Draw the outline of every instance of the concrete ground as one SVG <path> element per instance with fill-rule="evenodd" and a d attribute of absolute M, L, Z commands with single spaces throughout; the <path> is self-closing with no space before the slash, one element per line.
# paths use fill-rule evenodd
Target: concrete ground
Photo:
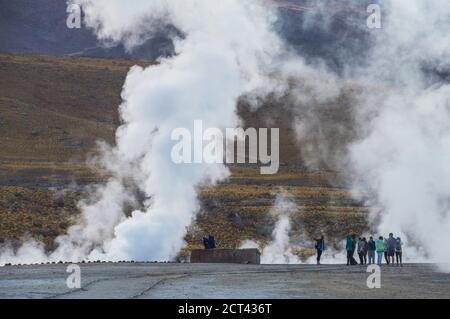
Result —
<path fill-rule="evenodd" d="M 66 272 L 67 265 L 8 266 L 0 268 L 0 298 L 169 298 L 193 299 L 216 298 L 232 299 L 239 298 L 352 298 L 450 298 L 450 274 L 439 273 L 432 264 L 408 264 L 403 267 L 381 266 L 381 289 L 369 289 L 366 284 L 369 274 L 364 266 L 325 265 L 321 266 L 309 265 L 247 265 L 225 264 L 180 264 L 122 263 L 114 264 L 100 263 L 98 264 L 80 264 L 82 284 L 81 289 L 69 289 L 66 284 L 66 279 L 70 274 Z"/>

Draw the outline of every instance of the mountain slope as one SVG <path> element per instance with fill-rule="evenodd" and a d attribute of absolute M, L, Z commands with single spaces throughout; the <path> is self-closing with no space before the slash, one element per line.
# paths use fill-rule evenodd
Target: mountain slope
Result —
<path fill-rule="evenodd" d="M 25 235 L 32 236 L 44 242 L 49 250 L 54 248 L 54 237 L 65 232 L 78 215 L 77 202 L 91 194 L 93 185 L 100 183 L 106 178 L 84 162 L 89 154 L 96 151 L 96 141 L 101 139 L 114 144 L 114 132 L 119 122 L 117 109 L 121 101 L 120 92 L 129 67 L 136 63 L 146 66 L 149 62 L 138 61 L 34 56 L 0 55 L 0 186 L 0 244 L 7 242 L 17 245 Z M 266 104 L 257 110 L 250 109 L 242 102 L 237 110 L 245 125 L 256 127 L 280 127 L 280 157 L 283 164 L 278 174 L 269 176 L 260 175 L 258 168 L 250 165 L 229 166 L 232 174 L 229 180 L 215 187 L 200 189 L 201 209 L 186 238 L 189 248 L 201 246 L 201 237 L 206 234 L 214 234 L 222 247 L 237 247 L 245 239 L 253 239 L 264 243 L 270 240 L 275 220 L 269 213 L 275 200 L 276 193 L 283 189 L 287 191 L 299 207 L 292 215 L 293 225 L 291 233 L 292 240 L 299 245 L 299 253 L 307 254 L 311 251 L 301 245 L 320 232 L 331 238 L 336 238 L 336 246 L 349 230 L 360 234 L 367 226 L 366 218 L 367 208 L 354 201 L 339 174 L 325 169 L 305 169 L 292 126 L 292 117 L 288 109 L 275 102 Z M 140 207 L 126 207 L 126 213 Z M 341 115 L 335 114 L 335 120 Z"/>
<path fill-rule="evenodd" d="M 160 30 L 152 35 L 142 46 L 136 48 L 131 52 L 127 52 L 122 45 L 110 46 L 106 47 L 97 41 L 91 31 L 83 27 L 79 29 L 68 29 L 66 25 L 66 0 L 0 0 L 0 52 L 26 54 L 64 55 L 110 58 L 125 58 L 154 59 L 161 56 L 166 56 L 173 53 L 173 46 L 170 39 L 173 34 L 181 35 L 172 27 L 162 25 Z M 275 26 L 279 34 L 296 50 L 309 59 L 322 58 L 331 68 L 340 69 L 348 56 L 361 57 L 353 63 L 360 63 L 368 47 L 368 43 L 373 33 L 366 27 L 367 5 L 375 1 L 371 0 L 356 1 L 324 0 L 319 2 L 307 0 L 261 0 L 270 6 L 277 9 L 279 18 Z"/>

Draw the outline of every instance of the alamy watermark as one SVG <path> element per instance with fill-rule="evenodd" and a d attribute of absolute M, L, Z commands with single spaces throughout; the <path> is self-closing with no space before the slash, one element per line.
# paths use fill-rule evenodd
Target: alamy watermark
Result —
<path fill-rule="evenodd" d="M 367 272 L 372 274 L 368 276 L 366 283 L 369 289 L 373 289 L 377 288 L 377 289 L 381 288 L 381 268 L 379 265 L 373 264 L 368 266 L 366 272 Z"/>
<path fill-rule="evenodd" d="M 381 21 L 381 7 L 377 4 L 370 4 L 367 8 L 367 12 L 369 15 L 366 21 L 367 27 L 370 29 L 381 29 L 382 26 Z"/>
<path fill-rule="evenodd" d="M 67 7 L 67 12 L 68 16 L 67 17 L 66 24 L 69 29 L 80 29 L 82 26 L 82 9 L 81 5 L 77 4 L 69 4 Z M 381 9 L 380 5 L 376 4 L 369 4 L 366 10 L 368 15 L 366 22 L 367 27 L 370 29 L 379 29 L 382 27 L 381 20 Z"/>
<path fill-rule="evenodd" d="M 66 268 L 66 272 L 71 274 L 67 277 L 66 282 L 66 284 L 69 289 L 80 289 L 81 287 L 81 269 L 79 265 L 75 264 L 71 264 Z"/>
<path fill-rule="evenodd" d="M 82 25 L 82 9 L 80 5 L 76 4 L 69 4 L 67 7 L 67 12 L 68 16 L 66 22 L 67 27 L 70 29 L 80 29 Z"/>
<path fill-rule="evenodd" d="M 273 128 L 269 129 L 265 128 L 254 129 L 256 128 L 227 128 L 223 131 L 218 128 L 210 128 L 204 129 L 203 120 L 195 120 L 192 133 L 188 128 L 177 128 L 172 131 L 171 137 L 172 141 L 178 142 L 172 147 L 171 156 L 172 161 L 176 164 L 190 164 L 194 163 L 198 164 L 202 163 L 211 164 L 232 164 L 236 163 L 241 164 L 247 163 L 254 164 L 261 164 L 260 172 L 264 175 L 276 174 L 279 169 L 279 128 Z M 237 153 L 235 150 L 237 144 Z"/>

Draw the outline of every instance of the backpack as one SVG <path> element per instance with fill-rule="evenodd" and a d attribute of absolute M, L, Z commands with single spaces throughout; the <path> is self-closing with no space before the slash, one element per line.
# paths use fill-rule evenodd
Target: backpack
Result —
<path fill-rule="evenodd" d="M 402 251 L 402 242 L 399 240 L 397 240 L 396 243 L 395 250 L 398 251 Z"/>
<path fill-rule="evenodd" d="M 321 249 L 319 250 L 324 251 L 326 249 L 325 245 L 324 240 L 318 240 L 320 241 L 316 241 L 315 248 L 316 249 Z"/>
<path fill-rule="evenodd" d="M 366 242 L 361 240 L 358 245 L 358 253 L 363 253 L 366 249 Z"/>

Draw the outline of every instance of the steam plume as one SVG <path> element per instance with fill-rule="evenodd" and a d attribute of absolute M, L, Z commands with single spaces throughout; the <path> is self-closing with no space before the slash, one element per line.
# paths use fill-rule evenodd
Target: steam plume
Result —
<path fill-rule="evenodd" d="M 450 73 L 450 4 L 438 0 L 430 1 L 420 0 L 412 1 L 392 0 L 385 3 L 386 23 L 375 44 L 368 68 L 358 76 L 375 89 L 362 101 L 360 115 L 361 119 L 368 119 L 359 139 L 350 148 L 350 160 L 357 174 L 364 177 L 363 185 L 357 184 L 358 189 L 375 194 L 376 202 L 381 208 L 381 215 L 377 214 L 379 231 L 385 235 L 391 231 L 404 237 L 409 244 L 423 248 L 431 260 L 450 263 L 450 250 L 435 243 L 450 241 L 450 172 L 448 165 L 450 158 L 450 84 L 445 75 Z"/>
<path fill-rule="evenodd" d="M 87 25 L 93 29 L 102 41 L 123 42 L 129 50 L 145 41 L 157 23 L 163 22 L 172 25 L 180 31 L 182 37 L 173 39 L 175 46 L 175 56 L 159 60 L 159 64 L 145 68 L 135 66 L 130 70 L 122 93 L 123 103 L 120 107 L 120 114 L 124 123 L 116 132 L 116 146 L 111 149 L 106 148 L 101 161 L 112 176 L 105 186 L 101 187 L 91 200 L 80 204 L 82 213 L 80 222 L 69 229 L 67 235 L 57 238 L 58 249 L 49 256 L 44 255 L 41 245 L 33 243 L 21 249 L 36 261 L 55 260 L 105 259 L 110 260 L 134 259 L 139 260 L 172 260 L 184 245 L 183 238 L 198 208 L 196 187 L 211 184 L 228 177 L 226 166 L 201 164 L 177 165 L 171 161 L 171 131 L 176 128 L 191 128 L 195 120 L 202 119 L 205 126 L 223 128 L 236 126 L 235 105 L 241 95 L 257 90 L 267 91 L 270 83 L 266 77 L 275 58 L 280 53 L 281 43 L 276 34 L 272 32 L 273 14 L 258 1 L 158 0 L 151 1 L 137 0 L 131 4 L 120 0 L 82 0 L 73 2 L 82 4 L 86 17 Z M 129 185 L 135 185 L 147 198 L 144 209 L 134 211 L 131 217 L 125 217 L 123 211 L 124 204 L 133 200 Z M 0 262 L 20 262 L 24 255 L 20 250 L 18 254 L 2 253 Z"/>
<path fill-rule="evenodd" d="M 370 218 L 374 230 L 384 236 L 391 232 L 403 238 L 407 244 L 405 255 L 414 251 L 416 260 L 427 258 L 434 261 L 450 263 L 450 250 L 436 243 L 450 241 L 450 196 L 448 163 L 450 154 L 450 88 L 449 84 L 450 62 L 450 4 L 437 0 L 404 1 L 391 0 L 382 2 L 382 29 L 374 29 L 374 40 L 368 50 L 368 59 L 360 65 L 345 64 L 343 76 L 328 70 L 326 85 L 310 81 L 298 92 L 293 94 L 298 118 L 299 139 L 307 162 L 323 162 L 353 178 L 353 190 L 356 198 L 365 200 L 373 208 Z M 324 112 L 335 112 L 330 126 L 330 117 L 323 116 Z M 350 61 L 355 53 L 349 52 L 345 60 Z M 318 98 L 316 92 L 323 96 Z"/>
<path fill-rule="evenodd" d="M 291 92 L 294 115 L 298 118 L 297 129 L 307 162 L 324 163 L 353 178 L 354 196 L 365 200 L 374 208 L 371 214 L 372 225 L 382 236 L 392 231 L 402 237 L 408 246 L 405 255 L 412 246 L 434 261 L 450 262 L 450 251 L 445 244 L 450 241 L 450 147 L 450 6 L 447 0 L 387 0 L 382 2 L 383 29 L 369 31 L 375 33 L 374 42 L 367 42 L 366 59 L 360 64 L 350 63 L 357 52 L 351 51 L 339 61 L 349 61 L 339 74 L 318 63 L 306 65 L 301 58 L 281 59 L 282 45 L 272 30 L 274 15 L 257 1 L 159 0 L 135 0 L 132 5 L 119 0 L 79 0 L 85 11 L 88 24 L 103 41 L 123 42 L 129 50 L 143 42 L 161 22 L 172 25 L 180 31 L 180 38 L 174 38 L 175 55 L 147 68 L 135 67 L 129 73 L 122 95 L 124 102 L 120 108 L 124 124 L 117 132 L 117 146 L 111 149 L 106 147 L 102 162 L 112 176 L 108 183 L 99 189 L 92 200 L 81 203 L 82 215 L 80 222 L 57 240 L 60 248 L 48 257 L 39 243 L 28 242 L 15 254 L 8 250 L 0 254 L 0 263 L 26 260 L 133 259 L 171 259 L 183 246 L 183 236 L 197 209 L 196 188 L 201 183 L 211 183 L 226 178 L 229 172 L 221 165 L 175 166 L 170 159 L 170 131 L 177 127 L 189 127 L 199 117 L 210 127 L 233 127 L 236 122 L 233 110 L 240 95 L 258 90 L 265 92 L 275 89 L 265 76 L 275 68 L 283 80 L 294 77 L 300 84 Z M 145 207 L 126 218 L 123 213 L 124 204 L 133 200 L 129 185 L 134 185 L 146 195 Z M 280 218 L 273 248 L 284 256 L 289 226 L 285 218 Z M 321 14 L 326 13 L 328 1 L 322 1 Z M 346 115 L 329 119 L 329 111 Z M 345 3 L 356 5 L 361 1 L 350 0 Z M 308 22 L 315 21 L 313 14 Z"/>
<path fill-rule="evenodd" d="M 269 244 L 262 248 L 261 263 L 266 264 L 297 264 L 301 262 L 299 258 L 293 253 L 289 238 L 289 233 L 291 229 L 290 214 L 294 213 L 297 207 L 295 203 L 284 194 L 279 194 L 276 198 L 274 206 L 270 212 L 271 215 L 277 219 L 272 235 L 272 240 Z M 243 248 L 261 248 L 258 244 L 250 240 L 247 240 L 240 246 Z"/>

